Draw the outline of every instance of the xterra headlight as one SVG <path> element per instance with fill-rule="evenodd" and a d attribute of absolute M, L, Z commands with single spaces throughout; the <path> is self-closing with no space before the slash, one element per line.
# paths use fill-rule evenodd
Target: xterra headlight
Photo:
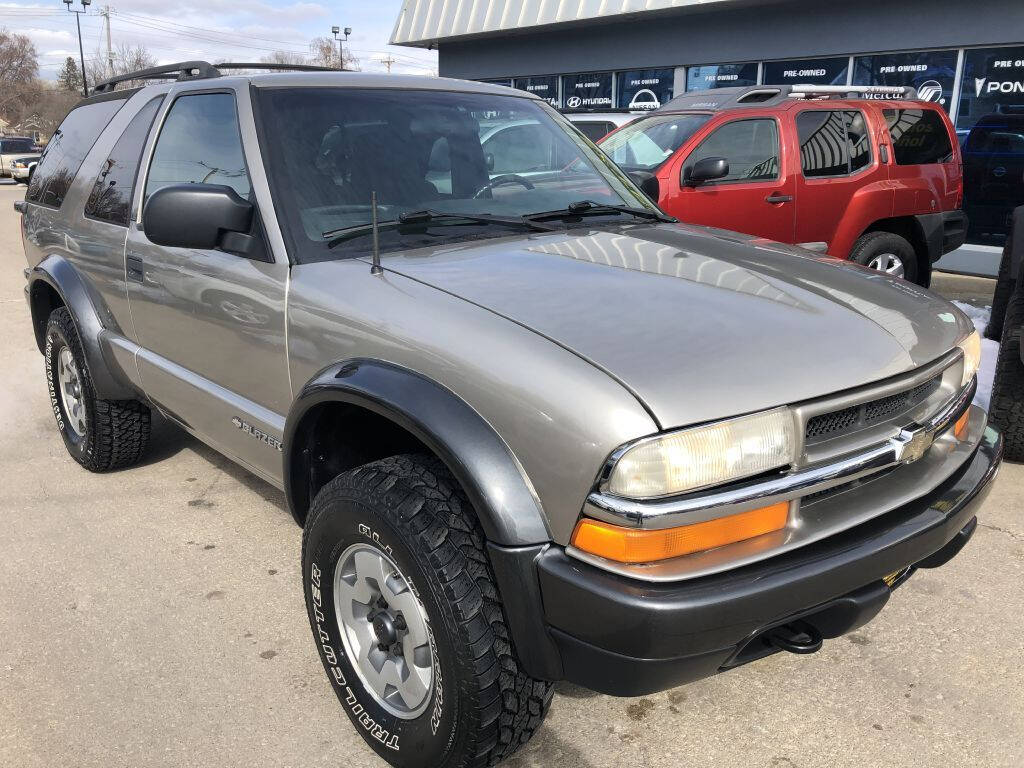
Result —
<path fill-rule="evenodd" d="M 966 387 L 977 373 L 981 362 L 981 351 L 982 347 L 980 333 L 976 330 L 957 344 L 962 351 L 964 361 L 962 381 L 962 387 Z"/>
<path fill-rule="evenodd" d="M 612 495 L 636 499 L 647 499 L 683 493 L 755 475 L 790 464 L 794 461 L 796 444 L 793 415 L 788 409 L 783 408 L 683 430 L 642 440 L 628 447 L 617 457 L 606 481 L 605 490 Z"/>

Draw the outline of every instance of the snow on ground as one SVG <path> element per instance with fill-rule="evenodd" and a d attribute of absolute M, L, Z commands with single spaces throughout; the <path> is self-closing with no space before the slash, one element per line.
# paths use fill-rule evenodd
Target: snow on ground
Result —
<path fill-rule="evenodd" d="M 988 411 L 990 397 L 999 345 L 997 341 L 990 340 L 982 337 L 982 351 L 981 366 L 978 372 L 978 387 L 974 402 Z M 991 306 L 979 308 L 962 301 L 953 301 L 953 304 L 963 311 L 972 321 L 982 335 L 991 315 Z"/>

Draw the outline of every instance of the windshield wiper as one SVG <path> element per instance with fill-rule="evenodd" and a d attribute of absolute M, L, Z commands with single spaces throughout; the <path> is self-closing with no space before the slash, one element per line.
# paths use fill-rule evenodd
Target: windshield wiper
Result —
<path fill-rule="evenodd" d="M 451 222 L 460 221 L 526 228 L 535 231 L 552 231 L 554 227 L 533 221 L 528 217 L 505 217 L 488 214 L 471 214 L 442 212 L 426 209 L 399 214 L 397 219 L 378 222 L 378 230 L 393 229 L 402 226 L 409 226 L 439 222 Z M 333 248 L 348 240 L 372 233 L 373 224 L 363 224 L 350 227 L 332 230 L 322 233 L 324 239 L 331 238 L 327 248 Z"/>
<path fill-rule="evenodd" d="M 679 221 L 657 210 L 618 205 L 599 203 L 589 200 L 581 200 L 569 204 L 567 208 L 529 215 L 523 218 L 533 221 L 541 221 L 545 219 L 563 218 L 588 215 L 598 215 L 610 213 L 621 213 L 631 215 L 637 218 L 673 223 Z"/>

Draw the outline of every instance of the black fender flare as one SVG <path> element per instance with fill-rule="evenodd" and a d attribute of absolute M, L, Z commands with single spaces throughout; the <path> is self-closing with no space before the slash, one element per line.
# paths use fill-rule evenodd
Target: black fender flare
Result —
<path fill-rule="evenodd" d="M 45 333 L 47 317 L 42 315 L 42 303 L 39 299 L 39 284 L 44 283 L 55 291 L 69 311 L 75 323 L 86 359 L 95 391 L 101 399 L 114 400 L 136 399 L 139 395 L 132 386 L 114 373 L 117 369 L 108 362 L 102 341 L 103 334 L 108 332 L 94 301 L 78 270 L 63 256 L 51 254 L 33 268 L 28 275 L 28 292 L 36 343 L 42 353 L 45 348 Z"/>
<path fill-rule="evenodd" d="M 366 408 L 402 427 L 433 451 L 461 484 L 475 508 L 488 541 L 498 545 L 517 547 L 548 543 L 551 539 L 541 503 L 519 462 L 497 432 L 469 404 L 441 384 L 411 370 L 375 359 L 352 359 L 330 365 L 311 379 L 295 397 L 286 420 L 284 439 L 284 485 L 290 511 L 300 525 L 311 501 L 306 480 L 307 457 L 296 439 L 307 425 L 306 417 L 314 407 L 326 402 L 341 402 Z"/>

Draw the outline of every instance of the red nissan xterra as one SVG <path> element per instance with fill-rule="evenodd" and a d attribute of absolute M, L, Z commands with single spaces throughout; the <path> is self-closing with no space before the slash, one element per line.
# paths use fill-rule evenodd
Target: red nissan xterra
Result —
<path fill-rule="evenodd" d="M 722 228 L 801 246 L 893 274 L 925 286 L 929 283 L 932 264 L 941 256 L 963 244 L 968 223 L 961 209 L 963 197 L 962 160 L 953 125 L 940 105 L 918 100 L 912 88 L 837 86 L 760 86 L 687 93 L 603 138 L 600 146 L 620 167 L 634 177 L 663 210 L 685 222 Z"/>

